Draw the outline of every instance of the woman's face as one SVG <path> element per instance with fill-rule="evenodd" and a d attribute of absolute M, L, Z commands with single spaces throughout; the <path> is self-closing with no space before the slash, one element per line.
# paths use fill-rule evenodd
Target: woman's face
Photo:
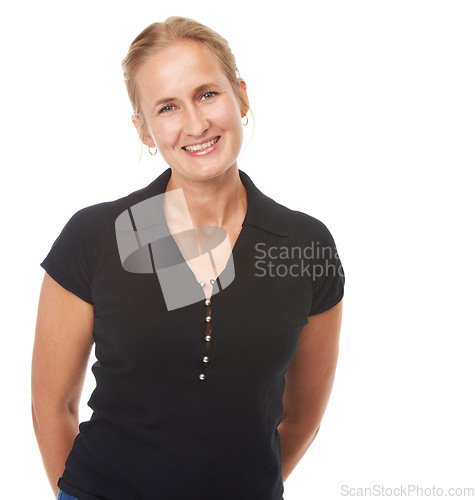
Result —
<path fill-rule="evenodd" d="M 194 41 L 180 41 L 163 52 L 151 57 L 142 64 L 136 76 L 136 81 L 140 106 L 143 115 L 142 124 L 134 117 L 134 122 L 146 145 L 152 147 L 156 146 L 167 163 L 181 176 L 196 180 L 213 177 L 222 173 L 235 164 L 242 145 L 243 136 L 240 103 L 221 67 L 216 57 L 200 44 Z M 245 93 L 245 82 L 241 84 Z"/>

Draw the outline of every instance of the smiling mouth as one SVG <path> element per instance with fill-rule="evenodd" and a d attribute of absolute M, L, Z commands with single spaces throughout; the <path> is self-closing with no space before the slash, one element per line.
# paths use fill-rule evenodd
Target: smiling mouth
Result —
<path fill-rule="evenodd" d="M 195 145 L 187 146 L 182 147 L 183 150 L 190 152 L 202 151 L 210 147 L 218 142 L 221 136 L 217 136 L 205 143 Z"/>

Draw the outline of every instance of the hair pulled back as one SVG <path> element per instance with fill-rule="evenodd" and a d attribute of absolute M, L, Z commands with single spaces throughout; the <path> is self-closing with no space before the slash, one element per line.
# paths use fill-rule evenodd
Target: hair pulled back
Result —
<path fill-rule="evenodd" d="M 136 74 L 142 63 L 150 57 L 168 48 L 177 42 L 185 40 L 193 40 L 200 43 L 208 49 L 216 56 L 240 103 L 242 113 L 246 114 L 249 109 L 249 101 L 240 84 L 241 79 L 236 64 L 235 58 L 226 39 L 213 30 L 195 20 L 178 16 L 168 17 L 164 22 L 157 22 L 150 25 L 141 32 L 134 40 L 130 46 L 127 54 L 122 63 L 124 78 L 128 94 L 134 112 L 141 120 L 142 116 L 136 84 Z"/>

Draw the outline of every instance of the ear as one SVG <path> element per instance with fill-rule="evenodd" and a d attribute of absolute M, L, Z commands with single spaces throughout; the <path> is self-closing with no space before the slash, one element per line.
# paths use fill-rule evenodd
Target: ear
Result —
<path fill-rule="evenodd" d="M 138 115 L 134 114 L 133 116 L 132 114 L 132 121 L 138 133 L 141 140 L 146 146 L 151 147 L 156 147 L 155 143 L 153 139 L 147 131 L 142 121 Z"/>
<path fill-rule="evenodd" d="M 245 81 L 241 78 L 239 78 L 240 87 L 241 105 L 241 116 L 242 118 L 246 115 L 250 108 L 249 102 L 247 94 L 247 86 Z"/>

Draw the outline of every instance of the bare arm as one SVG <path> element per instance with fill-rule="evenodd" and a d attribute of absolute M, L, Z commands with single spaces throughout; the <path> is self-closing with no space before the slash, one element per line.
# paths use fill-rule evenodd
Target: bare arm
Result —
<path fill-rule="evenodd" d="M 65 289 L 45 273 L 40 294 L 31 369 L 31 397 L 33 425 L 45 470 L 54 493 L 58 494 L 57 482 L 64 470 L 66 458 L 71 450 L 73 442 L 79 431 L 78 427 L 79 423 L 78 409 L 89 357 L 93 343 L 94 307 Z"/>
<path fill-rule="evenodd" d="M 342 300 L 337 305 L 322 313 L 310 316 L 308 324 L 303 327 L 299 339 L 297 351 L 292 360 L 286 375 L 286 383 L 283 400 L 284 408 L 283 417 L 278 429 L 281 441 L 283 464 L 283 480 L 285 481 L 309 448 L 318 433 L 322 419 L 328 403 L 334 380 L 339 350 L 339 339 L 342 317 Z"/>

